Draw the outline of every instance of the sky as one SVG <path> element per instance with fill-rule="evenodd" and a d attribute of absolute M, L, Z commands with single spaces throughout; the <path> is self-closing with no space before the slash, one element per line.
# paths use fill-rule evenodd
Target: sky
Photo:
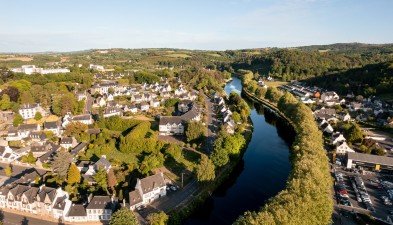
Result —
<path fill-rule="evenodd" d="M 308 45 L 355 42 L 380 44 L 393 42 L 393 0 L 387 0 L 196 0 L 122 0 L 69 0 L 65 1 L 29 0 L 7 1 L 3 0 L 0 4 L 2 11 L 0 15 L 0 52 L 33 52 L 56 51 L 73 51 L 91 49 L 124 48 L 173 48 L 211 50 L 219 50 L 274 47 L 292 47 Z"/>

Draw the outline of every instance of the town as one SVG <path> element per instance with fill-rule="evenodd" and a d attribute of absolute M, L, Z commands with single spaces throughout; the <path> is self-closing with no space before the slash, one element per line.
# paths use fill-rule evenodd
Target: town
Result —
<path fill-rule="evenodd" d="M 80 222 L 101 222 L 110 221 L 112 213 L 121 208 L 127 208 L 135 212 L 140 223 L 146 223 L 152 214 L 160 215 L 160 211 L 167 212 L 186 201 L 191 201 L 190 196 L 198 190 L 193 173 L 201 154 L 212 154 L 214 140 L 219 131 L 231 134 L 235 134 L 235 127 L 241 122 L 232 120 L 232 112 L 227 105 L 227 95 L 202 89 L 197 90 L 182 81 L 180 77 L 159 77 L 159 80 L 149 80 L 153 75 L 136 72 L 133 77 L 149 82 L 129 82 L 120 75 L 107 74 L 103 67 L 98 65 L 89 65 L 88 69 L 94 73 L 94 82 L 90 87 L 77 83 L 68 83 L 73 88 L 51 95 L 41 88 L 39 95 L 27 80 L 14 81 L 2 91 L 1 110 L 0 115 L 2 131 L 2 137 L 0 150 L 1 170 L 0 207 L 16 213 L 26 213 L 40 216 L 44 219 L 75 223 Z M 48 70 L 38 69 L 32 64 L 9 70 L 30 76 L 38 73 L 49 74 Z M 11 99 L 13 90 L 22 95 L 21 102 L 16 111 L 11 110 L 15 104 Z M 61 73 L 67 73 L 70 69 L 56 69 L 54 77 Z M 27 89 L 18 89 L 18 82 L 22 85 L 29 85 Z M 144 157 L 140 165 L 136 157 Z M 158 149 L 163 149 L 166 158 Z M 180 163 L 185 166 L 175 165 Z"/>

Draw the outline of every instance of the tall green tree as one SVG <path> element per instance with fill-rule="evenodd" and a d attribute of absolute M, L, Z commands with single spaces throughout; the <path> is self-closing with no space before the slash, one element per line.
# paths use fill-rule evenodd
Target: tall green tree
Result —
<path fill-rule="evenodd" d="M 11 108 L 13 104 L 12 103 L 9 96 L 7 95 L 9 94 L 3 94 L 0 101 L 0 107 L 2 111 L 3 109 L 3 111 Z"/>
<path fill-rule="evenodd" d="M 23 123 L 23 118 L 20 114 L 16 114 L 13 121 L 13 126 L 16 127 L 21 124 Z"/>
<path fill-rule="evenodd" d="M 188 122 L 186 133 L 187 141 L 190 142 L 197 141 L 206 136 L 206 129 L 207 129 L 201 122 L 193 121 L 189 123 Z"/>
<path fill-rule="evenodd" d="M 107 192 L 108 192 L 107 174 L 105 170 L 100 169 L 93 177 L 96 182 L 98 187 Z"/>
<path fill-rule="evenodd" d="M 134 213 L 127 208 L 122 208 L 113 213 L 112 215 L 109 224 L 112 225 L 139 225 L 139 223 Z"/>
<path fill-rule="evenodd" d="M 206 156 L 207 155 L 202 154 L 199 164 L 196 166 L 195 171 L 197 176 L 197 180 L 200 182 L 206 182 L 211 181 L 215 179 L 215 167 L 211 160 Z"/>
<path fill-rule="evenodd" d="M 76 165 L 73 163 L 72 163 L 69 168 L 67 174 L 67 183 L 71 185 L 73 185 L 80 182 L 81 176 L 80 172 Z"/>

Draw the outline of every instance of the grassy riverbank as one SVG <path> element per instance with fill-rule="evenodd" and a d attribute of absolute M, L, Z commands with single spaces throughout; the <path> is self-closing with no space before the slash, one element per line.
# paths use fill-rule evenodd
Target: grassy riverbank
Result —
<path fill-rule="evenodd" d="M 266 103 L 280 114 L 284 115 L 286 119 L 290 121 L 294 127 L 296 132 L 296 137 L 292 147 L 291 155 L 292 169 L 287 182 L 286 188 L 277 195 L 269 200 L 259 212 L 246 212 L 243 216 L 239 217 L 235 224 L 308 224 L 312 225 L 319 224 L 330 224 L 333 210 L 333 202 L 331 198 L 331 192 L 332 180 L 329 171 L 328 159 L 324 150 L 323 145 L 322 135 L 315 122 L 310 109 L 302 103 L 297 101 L 290 93 L 283 94 L 272 88 L 268 89 L 266 93 L 269 97 L 270 101 L 265 98 L 257 98 L 247 87 L 247 82 L 243 82 L 246 95 L 262 103 Z"/>

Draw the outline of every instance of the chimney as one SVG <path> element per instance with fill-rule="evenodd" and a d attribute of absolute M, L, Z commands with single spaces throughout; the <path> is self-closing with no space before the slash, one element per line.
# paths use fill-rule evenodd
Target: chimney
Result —
<path fill-rule="evenodd" d="M 93 198 L 93 194 L 91 193 L 88 197 L 88 202 L 89 204 L 92 198 Z"/>
<path fill-rule="evenodd" d="M 106 159 L 106 155 L 101 155 L 101 157 Z"/>

